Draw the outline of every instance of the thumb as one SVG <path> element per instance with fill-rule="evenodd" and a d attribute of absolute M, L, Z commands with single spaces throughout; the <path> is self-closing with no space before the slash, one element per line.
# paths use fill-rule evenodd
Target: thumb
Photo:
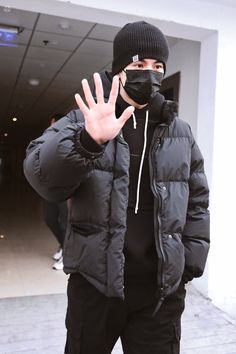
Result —
<path fill-rule="evenodd" d="M 131 116 L 135 109 L 133 106 L 130 106 L 126 108 L 120 117 L 119 120 L 122 125 L 122 127 Z"/>

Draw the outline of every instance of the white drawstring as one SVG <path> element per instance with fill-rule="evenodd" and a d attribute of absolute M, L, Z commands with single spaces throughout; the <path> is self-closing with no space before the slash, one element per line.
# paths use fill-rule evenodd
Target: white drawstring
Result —
<path fill-rule="evenodd" d="M 136 129 L 137 125 L 136 117 L 135 116 L 134 112 L 132 113 L 133 119 L 133 128 Z"/>
<path fill-rule="evenodd" d="M 139 205 L 139 198 L 140 190 L 140 186 L 142 171 L 143 164 L 145 155 L 147 140 L 147 132 L 148 120 L 149 112 L 147 109 L 146 114 L 145 124 L 144 131 L 144 142 L 142 154 L 140 163 L 138 179 L 136 195 L 136 201 L 135 210 L 135 214 L 137 214 Z"/>

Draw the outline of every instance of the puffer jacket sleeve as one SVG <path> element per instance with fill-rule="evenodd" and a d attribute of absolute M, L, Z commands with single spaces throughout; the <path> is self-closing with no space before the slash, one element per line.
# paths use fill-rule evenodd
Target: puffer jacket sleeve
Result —
<path fill-rule="evenodd" d="M 191 166 L 189 184 L 189 198 L 186 222 L 183 233 L 183 241 L 185 248 L 185 270 L 183 276 L 183 280 L 186 282 L 191 280 L 195 277 L 200 277 L 203 273 L 205 266 L 209 249 L 210 237 L 210 219 L 208 207 L 209 203 L 209 190 L 207 180 L 204 171 L 204 161 L 201 153 L 196 143 L 193 138 L 191 156 Z"/>
<path fill-rule="evenodd" d="M 26 157 L 24 161 L 24 172 L 27 180 L 36 191 L 40 195 L 45 199 L 52 201 L 61 201 L 69 198 L 78 187 L 82 181 L 88 177 L 93 169 L 93 164 L 96 158 L 100 157 L 103 153 L 103 147 L 94 152 L 88 151 L 81 143 L 81 135 L 84 130 L 84 125 L 83 116 L 81 112 L 77 110 L 70 113 L 66 116 L 62 118 L 47 129 L 42 136 L 31 142 L 28 147 L 26 153 Z"/>

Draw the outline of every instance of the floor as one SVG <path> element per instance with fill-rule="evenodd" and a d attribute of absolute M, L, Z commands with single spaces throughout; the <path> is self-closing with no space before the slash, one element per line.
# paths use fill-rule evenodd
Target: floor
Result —
<path fill-rule="evenodd" d="M 65 339 L 65 331 L 64 320 L 66 308 L 66 294 L 54 294 L 0 299 L 0 311 L 1 315 L 0 328 L 0 354 L 63 354 Z M 228 317 L 225 313 L 214 307 L 208 299 L 204 299 L 190 284 L 187 290 L 186 309 L 183 316 L 182 329 L 181 354 L 236 354 L 236 321 Z M 121 354 L 123 353 L 120 341 L 118 341 L 111 354 Z"/>
<path fill-rule="evenodd" d="M 67 280 L 67 276 L 61 271 L 52 270 L 53 261 L 51 256 L 56 250 L 58 245 L 55 239 L 43 221 L 42 200 L 27 184 L 23 182 L 19 184 L 10 184 L 4 189 L 0 190 L 1 194 L 0 213 L 1 217 L 0 224 L 0 298 L 34 295 L 47 294 L 64 293 L 66 288 Z"/>
<path fill-rule="evenodd" d="M 57 247 L 57 243 L 43 222 L 42 211 L 42 202 L 38 195 L 23 181 L 19 184 L 9 184 L 0 190 L 1 195 L 0 212 L 0 306 L 0 354 L 32 354 L 36 353 L 47 354 L 62 354 L 65 340 L 65 330 L 64 321 L 66 306 L 66 292 L 67 276 L 61 271 L 52 270 L 53 261 L 51 257 Z M 212 305 L 211 301 L 201 296 L 190 283 L 187 290 L 186 309 L 183 316 L 182 347 L 181 354 L 236 354 L 236 320 Z M 119 340 L 112 354 L 122 354 L 121 345 Z"/>

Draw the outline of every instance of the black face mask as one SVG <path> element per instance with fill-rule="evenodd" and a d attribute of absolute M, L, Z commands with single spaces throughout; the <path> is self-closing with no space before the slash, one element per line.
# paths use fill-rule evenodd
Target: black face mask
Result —
<path fill-rule="evenodd" d="M 123 86 L 126 92 L 131 99 L 137 103 L 142 105 L 148 103 L 155 93 L 160 90 L 161 84 L 164 74 L 160 72 L 158 72 L 151 70 L 125 70 L 127 78 L 124 86 Z"/>

